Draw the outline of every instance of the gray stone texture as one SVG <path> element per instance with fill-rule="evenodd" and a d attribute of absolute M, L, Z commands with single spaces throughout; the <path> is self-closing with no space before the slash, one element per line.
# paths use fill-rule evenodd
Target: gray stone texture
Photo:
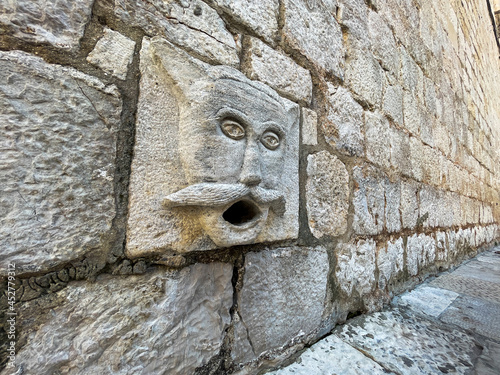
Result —
<path fill-rule="evenodd" d="M 377 313 L 367 316 L 362 316 L 354 319 L 347 325 L 336 328 L 333 333 L 350 345 L 361 351 L 388 370 L 398 374 L 435 374 L 445 371 L 461 374 L 468 374 L 473 368 L 473 364 L 480 350 L 475 340 L 464 333 L 445 329 L 434 323 L 415 316 L 404 316 L 396 309 L 391 311 Z"/>
<path fill-rule="evenodd" d="M 326 295 L 326 283 L 329 270 L 328 257 L 325 249 L 319 248 L 282 248 L 274 250 L 265 250 L 258 253 L 250 252 L 245 257 L 245 271 L 243 279 L 243 287 L 238 296 L 238 307 L 241 323 L 246 328 L 235 331 L 243 335 L 235 337 L 235 346 L 232 352 L 233 359 L 238 362 L 250 361 L 268 350 L 279 348 L 292 342 L 306 341 L 315 338 L 321 322 Z M 247 340 L 251 345 L 242 345 L 241 340 Z"/>
<path fill-rule="evenodd" d="M 102 38 L 98 40 L 94 49 L 87 57 L 87 61 L 99 67 L 105 71 L 123 80 L 126 79 L 128 68 L 132 61 L 135 46 L 135 42 L 121 34 L 106 27 Z"/>
<path fill-rule="evenodd" d="M 60 302 L 55 306 L 42 307 L 44 302 L 32 301 L 38 304 L 42 323 L 26 320 L 25 332 L 33 332 L 26 338 L 27 342 L 17 354 L 18 365 L 27 373 L 38 374 L 70 373 L 75 374 L 135 374 L 140 373 L 163 374 L 189 374 L 219 352 L 225 331 L 230 321 L 229 310 L 233 302 L 231 280 L 233 267 L 228 264 L 213 263 L 192 265 L 179 271 L 156 270 L 139 276 L 117 277 L 106 275 L 99 277 L 95 283 L 73 282 L 56 296 Z M 8 369 L 1 374 L 10 373 Z"/>
<path fill-rule="evenodd" d="M 387 288 L 392 280 L 393 280 L 403 272 L 404 266 L 404 245 L 402 237 L 392 241 L 388 241 L 387 245 L 377 250 L 376 265 L 379 273 L 378 288 L 383 290 Z"/>
<path fill-rule="evenodd" d="M 361 297 L 369 294 L 375 289 L 376 243 L 372 240 L 361 240 L 356 243 L 341 244 L 336 249 L 337 263 L 335 270 L 338 286 L 349 298 L 355 294 Z"/>
<path fill-rule="evenodd" d="M 355 183 L 354 193 L 353 197 L 354 213 L 353 229 L 359 234 L 363 234 L 376 235 L 383 231 L 385 219 L 385 189 L 386 177 L 378 170 L 366 164 L 364 167 L 355 167 L 353 171 L 353 176 Z"/>
<path fill-rule="evenodd" d="M 349 176 L 344 164 L 335 156 L 331 155 L 326 151 L 322 151 L 308 156 L 306 192 L 306 199 L 308 220 L 311 231 L 316 238 L 320 238 L 326 235 L 331 236 L 337 236 L 343 234 L 347 229 L 347 222 L 349 203 Z"/>
<path fill-rule="evenodd" d="M 106 247 L 106 234 L 110 231 L 115 212 L 114 184 L 116 141 L 116 133 L 120 123 L 121 105 L 120 95 L 115 86 L 105 86 L 101 81 L 70 68 L 45 63 L 42 59 L 20 51 L 0 52 L 1 69 L 0 74 L 0 121 L 2 128 L 2 165 L 0 169 L 3 182 L 0 197 L 1 224 L 0 233 L 0 246 L 4 262 L 0 265 L 2 274 L 7 267 L 7 261 L 15 263 L 17 273 L 42 271 L 76 258 L 82 257 L 91 250 Z"/>
<path fill-rule="evenodd" d="M 398 306 L 409 308 L 416 312 L 425 314 L 435 318 L 439 317 L 457 298 L 460 294 L 443 289 L 431 287 L 423 285 L 410 292 L 406 292 L 398 298 Z"/>
<path fill-rule="evenodd" d="M 408 238 L 407 243 L 407 268 L 410 275 L 415 276 L 424 268 L 434 263 L 436 256 L 436 244 L 435 239 L 424 234 L 415 234 Z"/>
<path fill-rule="evenodd" d="M 387 170 L 390 168 L 391 148 L 390 125 L 388 119 L 377 113 L 365 112 L 365 132 L 366 154 L 367 159 L 372 162 Z"/>
<path fill-rule="evenodd" d="M 271 375 L 315 375 L 338 374 L 352 375 L 367 374 L 381 375 L 387 374 L 386 370 L 377 363 L 364 355 L 360 351 L 346 343 L 333 334 L 317 343 L 304 351 L 296 362 L 282 369 L 268 373 Z"/>
<path fill-rule="evenodd" d="M 258 80 L 270 86 L 283 95 L 289 97 L 294 100 L 309 103 L 312 96 L 312 81 L 309 71 L 296 64 L 293 60 L 284 54 L 276 51 L 272 48 L 256 38 L 249 37 L 247 43 L 246 58 L 244 59 L 243 70 L 250 79 L 254 80 Z"/>
<path fill-rule="evenodd" d="M 7 34 L 11 34 L 16 38 L 25 41 L 35 43 L 46 43 L 58 48 L 75 51 L 79 46 L 92 11 L 93 0 L 86 0 L 74 2 L 56 1 L 46 1 L 42 2 L 27 0 L 12 1 L 2 0 L 0 7 L 0 23 L 5 29 Z"/>
<path fill-rule="evenodd" d="M 232 19 L 248 28 L 269 42 L 273 42 L 277 36 L 278 32 L 278 24 L 279 0 L 241 0 L 237 1 L 231 0 L 208 0 L 207 3 L 211 4 L 217 9 L 227 13 Z"/>
<path fill-rule="evenodd" d="M 363 131 L 364 127 L 363 108 L 352 97 L 348 90 L 343 87 L 338 87 L 328 84 L 328 90 L 325 94 L 327 95 L 327 116 L 321 123 L 323 133 L 328 144 L 344 154 L 351 156 L 364 156 L 364 138 Z"/>
<path fill-rule="evenodd" d="M 187 0 L 183 1 L 167 0 L 125 1 L 115 0 L 103 6 L 110 8 L 118 18 L 129 26 L 141 27 L 149 36 L 162 36 L 175 44 L 183 47 L 189 52 L 199 56 L 211 62 L 233 66 L 237 66 L 239 62 L 235 41 L 231 33 L 227 30 L 224 22 L 215 10 L 200 0 Z"/>
<path fill-rule="evenodd" d="M 334 16 L 336 11 L 336 4 L 334 1 L 324 2 L 304 2 L 300 0 L 286 0 L 283 2 L 284 10 L 284 26 L 283 30 L 284 40 L 289 46 L 308 58 L 312 63 L 321 69 L 342 79 L 344 75 L 344 51 L 341 28 Z"/>
<path fill-rule="evenodd" d="M 306 108 L 302 108 L 302 113 L 301 111 L 302 119 L 302 143 L 308 145 L 313 145 L 311 146 L 317 145 L 318 141 L 317 133 L 318 117 L 316 112 L 312 110 Z"/>
<path fill-rule="evenodd" d="M 236 70 L 226 67 L 212 67 L 192 58 L 162 38 L 144 39 L 141 55 L 141 76 L 135 148 L 130 188 L 127 253 L 132 256 L 162 252 L 166 249 L 182 252 L 217 248 L 215 241 L 223 245 L 265 242 L 295 238 L 298 232 L 298 171 L 299 109 L 297 105 L 280 97 L 271 89 L 261 83 L 249 80 Z M 272 188 L 284 195 L 284 212 L 274 211 L 255 202 L 262 214 L 256 218 L 256 226 L 243 230 L 222 220 L 222 213 L 229 207 L 171 207 L 163 205 L 166 198 L 188 186 L 196 186 L 208 181 L 236 185 L 259 184 L 265 188 Z M 217 129 L 222 125 L 214 123 L 223 111 L 248 118 L 242 122 L 249 127 L 249 152 L 244 152 L 245 140 L 238 141 L 227 138 Z M 254 145 L 257 129 L 270 121 L 278 124 L 282 144 L 274 151 L 261 146 Z M 206 118 L 211 120 L 210 126 L 199 126 Z M 247 175 L 256 181 L 247 182 Z M 218 231 L 216 236 L 210 236 L 210 232 Z M 206 87 L 214 87 L 212 92 Z"/>

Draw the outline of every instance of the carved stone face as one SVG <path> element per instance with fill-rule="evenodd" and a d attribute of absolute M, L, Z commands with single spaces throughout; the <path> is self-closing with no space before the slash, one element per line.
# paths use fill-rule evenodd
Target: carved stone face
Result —
<path fill-rule="evenodd" d="M 287 141 L 287 133 L 290 126 L 285 110 L 280 102 L 254 87 L 243 82 L 231 79 L 218 79 L 206 89 L 205 94 L 182 113 L 179 128 L 179 144 L 180 158 L 188 183 L 195 186 L 188 191 L 199 197 L 199 217 L 201 225 L 217 246 L 227 246 L 252 242 L 258 236 L 266 222 L 270 207 L 276 214 L 285 210 L 279 206 L 284 204 L 284 194 L 279 190 Z M 219 200 L 213 201 L 204 199 L 211 197 L 219 184 L 225 187 L 219 191 L 221 195 Z M 210 183 L 214 187 L 209 196 L 205 196 Z M 232 199 L 222 199 L 230 195 Z"/>

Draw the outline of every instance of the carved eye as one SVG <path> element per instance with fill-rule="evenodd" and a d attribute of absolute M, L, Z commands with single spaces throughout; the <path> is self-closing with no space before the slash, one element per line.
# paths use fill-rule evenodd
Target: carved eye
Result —
<path fill-rule="evenodd" d="M 245 129 L 238 123 L 232 120 L 224 120 L 221 126 L 221 128 L 224 134 L 228 137 L 235 140 L 239 140 L 243 138 L 245 135 Z"/>
<path fill-rule="evenodd" d="M 267 131 L 262 135 L 261 140 L 262 144 L 263 143 L 265 147 L 271 150 L 274 150 L 279 146 L 280 142 L 279 136 L 275 133 L 271 131 Z"/>

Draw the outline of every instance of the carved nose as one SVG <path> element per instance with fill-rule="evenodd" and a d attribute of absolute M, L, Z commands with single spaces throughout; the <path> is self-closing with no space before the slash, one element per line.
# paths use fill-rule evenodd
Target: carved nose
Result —
<path fill-rule="evenodd" d="M 260 156 L 256 144 L 249 143 L 246 150 L 243 164 L 240 176 L 240 182 L 248 186 L 254 186 L 258 185 L 262 181 L 260 163 Z"/>

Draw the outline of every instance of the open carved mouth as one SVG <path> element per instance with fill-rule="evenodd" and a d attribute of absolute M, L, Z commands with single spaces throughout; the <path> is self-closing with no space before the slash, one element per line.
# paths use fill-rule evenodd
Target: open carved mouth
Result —
<path fill-rule="evenodd" d="M 236 226 L 242 226 L 246 224 L 256 220 L 260 216 L 261 212 L 257 206 L 253 203 L 245 200 L 240 200 L 242 201 L 238 201 L 229 207 L 222 215 L 223 219 L 229 223 Z"/>

